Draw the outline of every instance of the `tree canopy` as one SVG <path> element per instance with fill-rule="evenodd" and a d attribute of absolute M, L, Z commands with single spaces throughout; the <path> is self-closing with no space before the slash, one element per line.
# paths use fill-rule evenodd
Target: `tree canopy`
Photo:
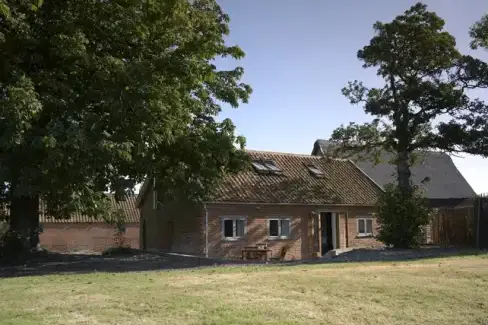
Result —
<path fill-rule="evenodd" d="M 439 128 L 440 132 L 440 138 L 451 140 L 449 142 L 445 141 L 440 146 L 447 150 L 456 151 L 460 151 L 488 157 L 488 105 L 482 100 L 475 98 L 469 104 L 465 110 L 454 112 L 452 120 L 446 123 L 442 123 Z M 469 55 L 465 55 L 460 59 L 456 70 L 452 78 L 462 85 L 463 89 L 488 89 L 488 64 L 482 60 Z M 488 15 L 485 15 L 469 29 L 469 34 L 472 40 L 470 45 L 474 49 L 479 49 L 486 53 L 488 49 Z"/>
<path fill-rule="evenodd" d="M 210 185 L 224 173 L 238 170 L 245 164 L 244 139 L 235 135 L 235 128 L 231 120 L 218 121 L 216 117 L 221 110 L 221 103 L 235 107 L 248 100 L 252 88 L 240 81 L 244 69 L 219 70 L 211 61 L 218 57 L 242 58 L 245 54 L 239 47 L 226 45 L 223 37 L 229 33 L 229 18 L 214 0 L 118 0 L 112 1 L 90 0 L 42 1 L 36 0 L 0 0 L 0 171 L 0 199 L 10 205 L 10 225 L 25 236 L 35 225 L 39 197 L 45 202 L 49 214 L 58 217 L 66 217 L 76 210 L 93 216 L 105 213 L 106 192 L 113 192 L 119 198 L 147 175 L 157 175 L 162 189 L 176 189 L 194 198 L 204 197 Z M 168 191 L 161 195 L 175 193 Z"/>
<path fill-rule="evenodd" d="M 365 112 L 373 116 L 372 122 L 360 125 L 355 123 L 344 125 L 333 131 L 331 139 L 336 145 L 336 153 L 362 155 L 361 159 L 377 159 L 384 151 L 393 153 L 394 159 L 391 163 L 396 164 L 398 185 L 402 191 L 412 192 L 410 168 L 417 157 L 417 153 L 424 150 L 440 148 L 446 139 L 441 137 L 434 120 L 440 116 L 457 112 L 465 108 L 469 101 L 462 86 L 451 78 L 462 56 L 456 48 L 455 38 L 444 30 L 445 21 L 433 12 L 429 12 L 426 5 L 418 3 L 388 23 L 378 22 L 374 24 L 375 35 L 367 46 L 358 51 L 357 57 L 363 62 L 363 68 L 375 68 L 379 77 L 385 82 L 382 88 L 368 88 L 358 81 L 351 82 L 342 91 L 352 104 L 362 104 Z"/>

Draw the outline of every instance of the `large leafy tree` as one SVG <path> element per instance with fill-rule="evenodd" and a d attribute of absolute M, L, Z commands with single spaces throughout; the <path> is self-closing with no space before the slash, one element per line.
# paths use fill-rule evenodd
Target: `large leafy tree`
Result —
<path fill-rule="evenodd" d="M 388 23 L 378 22 L 374 24 L 375 35 L 367 46 L 358 51 L 358 57 L 363 63 L 363 68 L 376 68 L 378 76 L 384 80 L 384 86 L 380 88 L 368 88 L 358 81 L 351 82 L 342 91 L 352 104 L 363 104 L 364 111 L 374 117 L 372 122 L 361 125 L 354 123 L 340 127 L 333 131 L 331 140 L 336 143 L 336 153 L 360 155 L 360 159 L 376 159 L 384 152 L 392 152 L 394 159 L 390 162 L 396 165 L 397 175 L 397 184 L 400 190 L 408 195 L 413 191 L 410 169 L 420 151 L 439 148 L 444 139 L 439 136 L 434 121 L 437 117 L 455 112 L 466 106 L 468 99 L 460 85 L 451 79 L 451 77 L 462 55 L 457 51 L 454 37 L 444 30 L 444 21 L 434 13 L 428 11 L 425 5 L 418 3 Z"/>
<path fill-rule="evenodd" d="M 36 235 L 40 199 L 44 202 L 48 213 L 61 219 L 75 211 L 104 217 L 106 213 L 107 191 L 120 198 L 147 175 L 159 175 L 160 187 L 168 190 L 162 194 L 182 193 L 196 199 L 204 197 L 210 187 L 223 173 L 237 171 L 246 161 L 242 151 L 243 139 L 235 136 L 231 120 L 217 121 L 216 117 L 221 110 L 220 102 L 236 107 L 247 100 L 251 90 L 249 86 L 240 82 L 244 70 L 240 67 L 227 71 L 218 70 L 211 60 L 217 57 L 243 58 L 244 53 L 239 47 L 225 45 L 224 37 L 229 31 L 229 18 L 214 0 L 115 0 L 111 1 L 91 0 L 42 1 L 37 0 L 0 0 L 0 199 L 9 206 L 10 233 L 16 233 L 25 249 L 37 245 L 38 239 Z"/>
<path fill-rule="evenodd" d="M 374 117 L 372 122 L 360 125 L 352 123 L 334 130 L 331 139 L 335 146 L 335 154 L 346 155 L 354 155 L 358 159 L 370 159 L 377 163 L 382 157 L 393 157 L 388 163 L 396 165 L 396 182 L 385 188 L 385 192 L 378 204 L 378 220 L 380 224 L 380 230 L 378 238 L 387 244 L 399 247 L 411 247 L 417 245 L 422 226 L 429 221 L 429 210 L 426 206 L 417 184 L 413 184 L 411 178 L 411 168 L 423 151 L 433 149 L 456 150 L 450 138 L 455 135 L 459 139 L 460 135 L 443 125 L 436 124 L 436 118 L 446 115 L 455 115 L 469 106 L 469 99 L 464 93 L 465 88 L 455 75 L 463 58 L 456 48 L 455 38 L 444 30 L 444 21 L 433 12 L 429 12 L 424 4 L 418 3 L 388 23 L 377 22 L 374 26 L 375 35 L 367 46 L 360 50 L 357 56 L 363 63 L 363 68 L 375 68 L 379 77 L 383 79 L 384 85 L 380 88 L 368 88 L 358 81 L 351 82 L 343 90 L 343 94 L 354 104 L 363 104 L 364 111 Z"/>

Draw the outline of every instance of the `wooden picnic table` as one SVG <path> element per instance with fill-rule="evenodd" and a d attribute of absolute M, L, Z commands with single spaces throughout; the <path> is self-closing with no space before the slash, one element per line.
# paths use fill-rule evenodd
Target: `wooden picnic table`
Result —
<path fill-rule="evenodd" d="M 265 247 L 263 248 L 256 246 L 248 246 L 243 248 L 242 251 L 242 260 L 259 260 L 268 261 L 268 255 L 270 251 L 272 250 Z"/>

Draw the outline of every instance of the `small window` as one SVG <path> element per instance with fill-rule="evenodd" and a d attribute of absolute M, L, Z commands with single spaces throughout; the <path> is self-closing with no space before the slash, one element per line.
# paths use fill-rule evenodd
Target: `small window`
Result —
<path fill-rule="evenodd" d="M 325 173 L 319 168 L 314 165 L 307 165 L 307 167 L 312 175 L 313 175 L 318 178 L 321 178 L 325 176 Z"/>
<path fill-rule="evenodd" d="M 223 237 L 228 240 L 237 239 L 241 238 L 245 236 L 246 229 L 246 219 L 244 218 L 239 217 L 237 218 L 224 218 L 222 222 L 222 225 Z"/>
<path fill-rule="evenodd" d="M 290 236 L 291 220 L 289 219 L 270 219 L 268 220 L 269 224 L 268 226 L 269 232 L 269 237 L 276 238 L 287 238 Z"/>
<path fill-rule="evenodd" d="M 368 236 L 372 236 L 373 234 L 373 219 L 371 218 L 358 218 L 357 221 L 357 226 L 358 236 L 363 237 Z"/>

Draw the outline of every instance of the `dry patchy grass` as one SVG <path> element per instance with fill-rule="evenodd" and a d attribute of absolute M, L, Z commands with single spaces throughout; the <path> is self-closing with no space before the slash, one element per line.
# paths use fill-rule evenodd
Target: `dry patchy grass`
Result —
<path fill-rule="evenodd" d="M 116 274 L 98 273 L 87 275 L 63 275 L 4 279 L 0 280 L 0 324 L 159 324 L 396 324 L 488 324 L 488 257 L 476 256 L 401 263 L 343 264 L 306 266 L 213 268 L 192 271 L 148 272 Z"/>

